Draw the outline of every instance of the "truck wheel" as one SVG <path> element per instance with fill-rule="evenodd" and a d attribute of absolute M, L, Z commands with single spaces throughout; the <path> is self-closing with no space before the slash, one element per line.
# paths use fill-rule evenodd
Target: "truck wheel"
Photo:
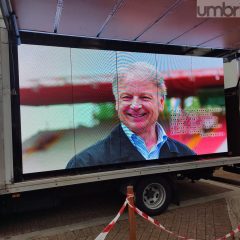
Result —
<path fill-rule="evenodd" d="M 160 177 L 153 177 L 155 178 L 144 179 L 139 182 L 136 186 L 136 204 L 138 208 L 147 214 L 152 216 L 157 215 L 161 213 L 166 210 L 171 200 L 172 193 L 171 192 L 171 188 L 170 186 L 164 178 Z"/>

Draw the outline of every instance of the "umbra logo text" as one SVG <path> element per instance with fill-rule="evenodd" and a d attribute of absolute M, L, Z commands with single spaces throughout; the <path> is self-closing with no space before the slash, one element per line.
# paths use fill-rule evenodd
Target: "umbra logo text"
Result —
<path fill-rule="evenodd" d="M 201 17 L 216 18 L 227 18 L 225 17 L 231 18 L 236 17 L 240 17 L 240 0 L 197 0 L 197 17 Z"/>

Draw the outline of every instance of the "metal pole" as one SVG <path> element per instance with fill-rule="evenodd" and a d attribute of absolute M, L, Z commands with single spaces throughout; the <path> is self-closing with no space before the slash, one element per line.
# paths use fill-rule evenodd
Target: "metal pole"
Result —
<path fill-rule="evenodd" d="M 128 205 L 129 221 L 129 240 L 136 240 L 136 221 L 134 209 L 133 209 L 129 206 Z M 133 206 L 134 206 L 134 197 L 133 186 L 127 186 L 127 195 L 129 203 Z"/>

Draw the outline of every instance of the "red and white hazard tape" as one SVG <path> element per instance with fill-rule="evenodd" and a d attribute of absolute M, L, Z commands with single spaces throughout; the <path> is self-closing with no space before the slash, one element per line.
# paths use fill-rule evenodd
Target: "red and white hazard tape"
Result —
<path fill-rule="evenodd" d="M 104 240 L 108 234 L 114 226 L 117 221 L 124 211 L 124 210 L 128 204 L 138 215 L 139 215 L 146 220 L 150 222 L 162 230 L 180 239 L 189 240 L 197 240 L 195 239 L 189 238 L 178 235 L 171 231 L 167 229 L 162 225 L 161 226 L 160 222 L 152 218 L 134 206 L 132 206 L 128 200 L 127 198 L 124 203 L 118 213 L 115 217 L 104 229 L 95 239 L 96 240 Z M 225 240 L 230 237 L 234 236 L 236 233 L 240 232 L 240 224 L 237 228 L 224 236 L 220 238 L 216 239 L 217 240 Z"/>
<path fill-rule="evenodd" d="M 185 237 L 178 235 L 171 231 L 167 229 L 156 220 L 152 218 L 137 208 L 131 205 L 127 199 L 127 201 L 129 206 L 134 209 L 135 212 L 139 215 L 146 220 L 150 222 L 162 230 L 180 239 L 189 240 L 195 240 L 197 239 L 193 239 Z M 240 232 L 240 224 L 237 228 L 224 236 L 220 238 L 216 239 L 217 240 L 225 240 L 230 237 L 235 235 L 236 233 Z"/>
<path fill-rule="evenodd" d="M 124 203 L 118 213 L 115 217 L 104 229 L 97 237 L 97 238 L 94 239 L 97 240 L 103 240 L 105 239 L 107 235 L 111 230 L 114 226 L 117 221 L 124 211 L 124 210 L 126 207 L 128 203 L 127 198 Z"/>
<path fill-rule="evenodd" d="M 134 209 L 135 212 L 139 215 L 146 220 L 150 222 L 162 230 L 178 238 L 188 240 L 195 240 L 193 239 L 188 238 L 181 236 L 179 236 L 174 233 L 171 231 L 167 229 L 162 225 L 161 225 L 159 221 L 152 218 L 137 208 L 131 205 L 128 201 L 127 199 L 127 201 L 129 206 Z"/>
<path fill-rule="evenodd" d="M 230 237 L 232 237 L 238 233 L 239 231 L 240 233 L 240 224 L 237 228 L 224 236 L 220 238 L 216 239 L 217 240 L 225 240 Z"/>

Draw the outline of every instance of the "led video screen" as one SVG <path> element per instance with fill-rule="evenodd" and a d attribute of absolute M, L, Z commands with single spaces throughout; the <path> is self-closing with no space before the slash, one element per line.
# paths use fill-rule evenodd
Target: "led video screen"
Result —
<path fill-rule="evenodd" d="M 223 59 L 215 58 L 130 52 L 45 46 L 22 44 L 18 48 L 21 128 L 23 173 L 30 173 L 116 164 L 124 164 L 129 162 L 154 161 L 164 159 L 181 159 L 185 156 L 191 156 L 227 152 L 227 135 L 225 113 L 223 66 Z"/>

